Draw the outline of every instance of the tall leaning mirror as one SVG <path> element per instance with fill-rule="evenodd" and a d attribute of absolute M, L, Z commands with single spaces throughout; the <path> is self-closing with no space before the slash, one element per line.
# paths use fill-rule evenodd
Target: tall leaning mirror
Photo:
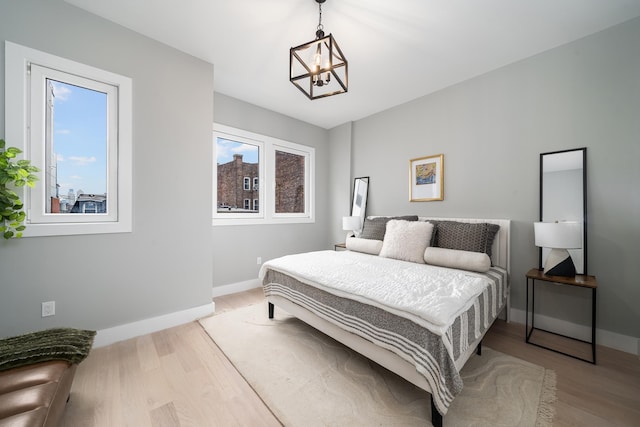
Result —
<path fill-rule="evenodd" d="M 353 197 L 351 215 L 353 217 L 359 217 L 359 229 L 361 229 L 364 223 L 366 216 L 366 210 L 368 194 L 369 177 L 358 177 L 354 179 L 353 193 Z"/>
<path fill-rule="evenodd" d="M 540 221 L 544 223 L 567 222 L 579 222 L 581 229 L 582 243 L 581 248 L 567 249 L 573 261 L 577 274 L 587 274 L 587 213 L 586 209 L 587 203 L 586 180 L 586 147 L 568 150 L 544 153 L 540 153 Z M 544 265 L 551 249 L 542 246 L 539 257 L 539 269 Z"/>

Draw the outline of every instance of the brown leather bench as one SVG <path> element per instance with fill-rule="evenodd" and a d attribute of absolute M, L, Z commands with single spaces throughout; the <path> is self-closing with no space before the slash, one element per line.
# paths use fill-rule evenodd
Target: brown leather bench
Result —
<path fill-rule="evenodd" d="M 77 364 L 71 364 L 65 361 L 48 361 L 6 370 L 0 372 L 0 427 L 8 427 L 57 426 L 60 420 L 69 395 Z"/>
<path fill-rule="evenodd" d="M 33 427 L 37 426 L 56 427 L 60 421 L 69 396 L 73 380 L 78 364 L 87 357 L 91 349 L 96 331 L 68 328 L 52 328 L 48 329 L 0 339 L 0 427 Z"/>

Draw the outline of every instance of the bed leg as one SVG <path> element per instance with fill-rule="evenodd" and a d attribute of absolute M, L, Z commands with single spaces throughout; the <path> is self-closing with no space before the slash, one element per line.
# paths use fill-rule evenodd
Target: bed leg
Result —
<path fill-rule="evenodd" d="M 434 400 L 432 395 L 431 398 L 431 419 L 433 427 L 442 427 L 443 425 L 443 418 L 441 414 L 438 411 L 434 403 Z"/>
<path fill-rule="evenodd" d="M 483 355 L 482 354 L 482 341 L 480 341 L 476 349 L 476 354 L 479 356 Z"/>
<path fill-rule="evenodd" d="M 268 315 L 269 319 L 273 319 L 274 317 L 274 305 L 272 303 L 268 302 Z"/>

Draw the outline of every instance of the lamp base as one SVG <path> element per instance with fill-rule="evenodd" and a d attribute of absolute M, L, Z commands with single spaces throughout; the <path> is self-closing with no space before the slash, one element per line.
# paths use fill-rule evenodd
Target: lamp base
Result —
<path fill-rule="evenodd" d="M 569 277 L 574 277 L 576 274 L 575 266 L 567 250 L 565 249 L 559 249 L 554 248 L 550 252 L 546 260 L 544 267 L 544 274 L 547 275 Z"/>

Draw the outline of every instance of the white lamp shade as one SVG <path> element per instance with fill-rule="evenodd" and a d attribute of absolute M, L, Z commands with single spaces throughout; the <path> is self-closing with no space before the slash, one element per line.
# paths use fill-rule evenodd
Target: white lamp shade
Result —
<path fill-rule="evenodd" d="M 539 222 L 534 223 L 535 245 L 539 247 L 563 249 L 576 249 L 582 247 L 582 223 L 574 221 L 567 221 L 563 222 L 555 222 L 553 223 Z"/>
<path fill-rule="evenodd" d="M 343 230 L 347 231 L 351 231 L 358 230 L 361 228 L 360 221 L 360 217 L 356 216 L 344 216 L 342 222 L 343 226 Z"/>

